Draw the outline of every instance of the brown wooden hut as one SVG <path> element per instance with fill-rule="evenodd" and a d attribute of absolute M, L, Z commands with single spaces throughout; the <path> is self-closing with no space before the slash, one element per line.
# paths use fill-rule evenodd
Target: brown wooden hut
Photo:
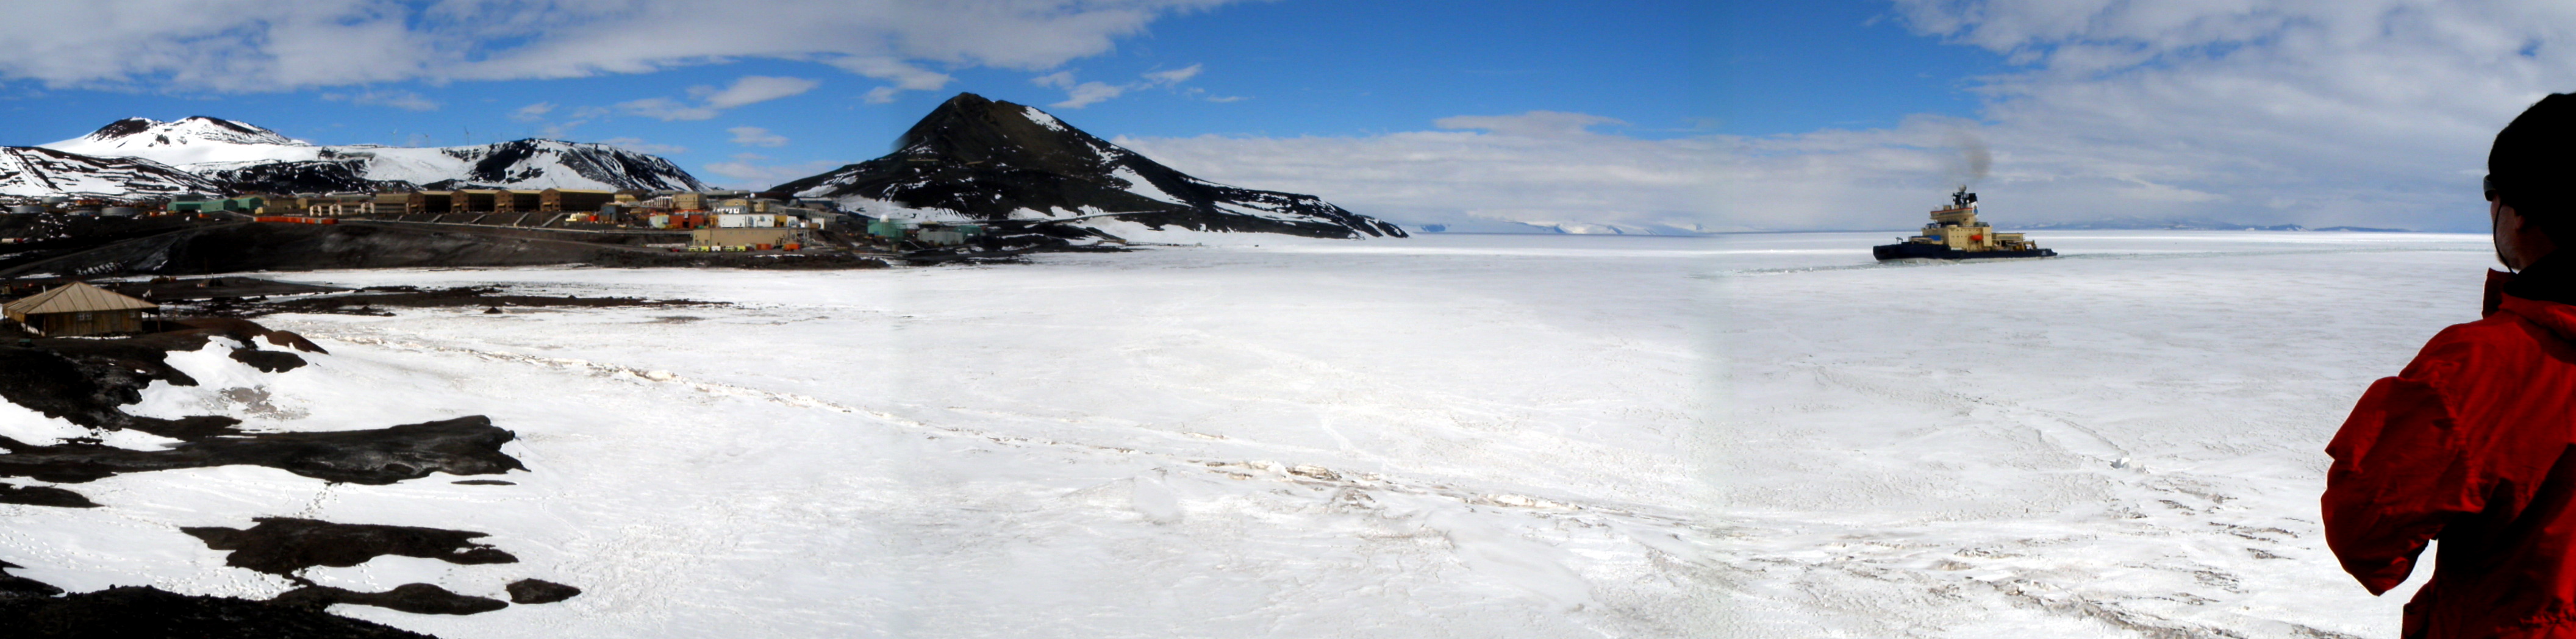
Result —
<path fill-rule="evenodd" d="M 74 282 L 0 306 L 0 313 L 36 334 L 51 337 L 94 335 L 142 332 L 144 312 L 158 308 L 157 304 L 78 282 Z"/>

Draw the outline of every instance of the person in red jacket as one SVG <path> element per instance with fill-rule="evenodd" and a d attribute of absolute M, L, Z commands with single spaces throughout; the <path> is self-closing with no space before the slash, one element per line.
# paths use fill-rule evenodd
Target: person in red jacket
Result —
<path fill-rule="evenodd" d="M 2332 460 L 2321 505 L 2327 543 L 2347 571 L 2375 596 L 2404 582 L 2430 540 L 2441 540 L 2434 575 L 2404 609 L 2403 636 L 2410 638 L 2512 637 L 2576 639 L 2576 454 L 2576 278 L 2576 250 L 2559 251 L 2560 238 L 2576 237 L 2576 94 L 2555 94 L 2535 103 L 2497 135 L 2490 152 L 2487 193 L 2497 256 L 2512 273 L 2490 271 L 2484 319 L 2448 327 L 2433 337 L 2399 375 L 2374 382 L 2326 449 Z"/>

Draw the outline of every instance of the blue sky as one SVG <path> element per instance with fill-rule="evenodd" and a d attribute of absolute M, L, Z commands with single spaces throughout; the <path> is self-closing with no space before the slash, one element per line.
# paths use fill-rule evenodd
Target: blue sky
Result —
<path fill-rule="evenodd" d="M 2491 134 L 2539 95 L 2576 89 L 2576 5 L 2415 0 L 1830 0 L 1815 2 L 1528 2 L 1296 0 L 120 0 L 73 3 L 0 0 L 0 144 L 37 144 L 79 135 L 117 118 L 211 115 L 248 121 L 316 142 L 445 145 L 540 136 L 613 143 L 664 154 L 713 183 L 760 187 L 875 156 L 931 106 L 960 90 L 1043 107 L 1076 125 L 1205 179 L 1319 196 L 1356 211 L 1406 223 L 1503 230 L 1583 225 L 1643 232 L 1909 228 L 1956 183 L 1974 183 L 1999 223 L 2141 218 L 2478 230 L 2485 220 L 2474 186 Z"/>
<path fill-rule="evenodd" d="M 749 183 L 708 168 L 723 163 L 802 168 L 859 161 L 882 154 L 894 136 L 942 100 L 960 91 L 1041 106 L 1100 136 L 1356 136 L 1431 129 L 1441 117 L 1555 111 L 1589 114 L 1617 120 L 1596 129 L 1649 140 L 1703 134 L 1715 115 L 1700 86 L 1707 78 L 1696 50 L 1716 28 L 1712 9 L 1692 2 L 1643 2 L 1612 5 L 1560 2 L 1289 0 L 1167 11 L 1107 49 L 1051 65 L 1018 68 L 919 60 L 917 66 L 953 77 L 939 89 L 902 91 L 886 103 L 868 100 L 868 92 L 890 84 L 821 62 L 745 55 L 719 62 L 689 62 L 641 73 L 602 72 L 581 77 L 496 80 L 426 79 L 308 86 L 286 91 L 171 86 L 165 74 L 137 74 L 96 89 L 26 77 L 10 81 L 0 107 L 0 144 L 31 145 L 72 137 L 119 118 L 209 115 L 251 122 L 323 144 L 450 145 L 542 136 L 584 141 L 616 140 L 661 153 L 712 180 Z M 688 107 L 691 87 L 727 88 L 746 76 L 807 80 L 810 90 L 722 110 L 705 119 L 663 120 L 618 105 L 659 98 Z M 1118 97 L 1067 107 L 1067 86 L 1088 82 L 1125 89 Z M 1156 83 L 1145 74 L 1192 71 L 1186 79 Z M 1070 81 L 1042 87 L 1034 78 L 1069 73 Z"/>
<path fill-rule="evenodd" d="M 1716 86 L 1726 87 L 1710 97 L 1720 120 L 1717 130 L 1738 135 L 1794 134 L 1832 128 L 1857 129 L 1893 127 L 1908 115 L 1931 114 L 1975 118 L 1980 103 L 1973 79 L 2010 71 L 2004 56 L 1982 48 L 1944 42 L 1942 38 L 1913 32 L 1887 1 L 1821 0 L 1814 2 L 1724 2 L 1712 10 L 1720 17 L 1708 55 Z"/>

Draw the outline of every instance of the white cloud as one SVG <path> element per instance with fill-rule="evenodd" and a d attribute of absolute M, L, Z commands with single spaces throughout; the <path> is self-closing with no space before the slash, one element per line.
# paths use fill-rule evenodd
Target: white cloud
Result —
<path fill-rule="evenodd" d="M 1067 70 L 1034 77 L 1030 80 L 1034 85 L 1062 88 L 1070 88 L 1076 84 L 1074 72 Z"/>
<path fill-rule="evenodd" d="M 619 137 L 600 141 L 599 143 L 639 152 L 651 154 L 662 155 L 686 153 L 688 149 L 684 146 L 650 143 L 634 137 Z"/>
<path fill-rule="evenodd" d="M 1033 84 L 1063 89 L 1067 92 L 1067 100 L 1049 105 L 1061 108 L 1080 108 L 1118 97 L 1131 90 L 1170 86 L 1190 79 L 1200 74 L 1203 65 L 1194 64 L 1186 68 L 1140 74 L 1140 81 L 1117 85 L 1097 81 L 1077 82 L 1073 70 L 1061 71 L 1031 78 Z M 1239 98 L 1213 101 L 1233 101 Z"/>
<path fill-rule="evenodd" d="M 734 156 L 731 161 L 710 163 L 703 166 L 706 172 L 730 179 L 726 186 L 737 188 L 763 189 L 770 186 L 822 173 L 843 165 L 830 161 L 820 160 L 789 164 L 761 164 L 767 157 L 751 153 L 742 153 Z"/>
<path fill-rule="evenodd" d="M 774 134 L 765 128 L 744 126 L 726 129 L 733 136 L 731 141 L 736 144 L 745 146 L 778 147 L 786 145 L 789 141 L 786 137 Z"/>
<path fill-rule="evenodd" d="M 894 81 L 893 85 L 873 87 L 865 96 L 867 102 L 873 104 L 890 103 L 899 92 L 909 90 L 934 91 L 945 87 L 953 78 L 947 74 L 929 71 L 897 59 L 882 57 L 845 57 L 828 61 L 833 65 L 866 77 Z"/>
<path fill-rule="evenodd" d="M 715 109 L 726 109 L 793 96 L 807 92 L 819 85 L 817 81 L 790 77 L 758 76 L 745 76 L 737 79 L 732 85 L 704 97 L 707 107 Z"/>
<path fill-rule="evenodd" d="M 618 103 L 616 107 L 631 114 L 668 121 L 688 121 L 712 119 L 720 114 L 717 110 L 701 106 L 690 106 L 682 102 L 666 98 L 656 97 Z"/>
<path fill-rule="evenodd" d="M 344 93 L 323 93 L 320 98 L 331 101 L 346 101 L 354 104 L 386 106 L 413 111 L 429 111 L 439 109 L 439 104 L 415 92 L 399 90 L 366 90 L 354 94 Z"/>
<path fill-rule="evenodd" d="M 1067 88 L 1068 98 L 1051 106 L 1066 108 L 1080 108 L 1120 96 L 1127 90 L 1126 87 L 1109 85 L 1101 82 L 1094 81 L 1079 84 Z"/>
<path fill-rule="evenodd" d="M 0 27 L 0 79 L 32 79 L 53 86 L 117 86 L 260 91 L 404 81 L 552 78 L 628 73 L 750 57 L 809 60 L 880 60 L 1036 70 L 1111 50 L 1116 39 L 1136 34 L 1162 15 L 1223 4 L 1231 0 L 849 0 L 823 3 L 804 0 L 425 0 L 411 3 L 380 0 L 119 0 L 112 2 L 12 2 Z M 893 81 L 897 90 L 927 90 L 929 72 L 885 71 L 875 62 L 860 62 L 856 74 Z"/>
<path fill-rule="evenodd" d="M 1964 131 L 1994 149 L 1993 175 L 1982 184 L 1988 217 L 1999 224 L 2115 217 L 2198 218 L 2246 222 L 2481 230 L 2486 220 L 2475 182 L 2493 134 L 2531 102 L 2552 91 L 2576 91 L 2576 5 L 2561 3 L 2459 3 L 2422 0 L 2155 2 L 2023 0 L 1897 0 L 1904 21 L 1925 35 L 1992 51 L 2023 65 L 2013 72 L 1976 80 L 1986 103 L 1976 122 L 1920 117 L 1893 128 L 1863 131 L 1828 130 L 1765 138 L 1720 138 L 1718 160 L 1730 179 L 1721 199 L 1727 218 L 1774 228 L 1906 228 L 1937 200 L 1955 152 L 1943 140 Z"/>
<path fill-rule="evenodd" d="M 1188 97 L 1218 103 L 1229 103 L 1249 99 L 1245 96 L 1219 96 L 1211 95 L 1203 89 L 1192 87 L 1181 92 Z"/>
<path fill-rule="evenodd" d="M 699 103 L 691 104 L 684 101 L 657 97 L 618 103 L 617 108 L 627 113 L 669 121 L 691 121 L 712 119 L 726 109 L 803 94 L 817 86 L 819 82 L 800 78 L 765 76 L 742 76 L 727 87 L 697 86 L 686 90 Z"/>
<path fill-rule="evenodd" d="M 1170 85 L 1189 80 L 1200 74 L 1204 65 L 1194 64 L 1190 66 L 1180 69 L 1145 73 L 1141 76 L 1149 83 L 1156 85 Z"/>
<path fill-rule="evenodd" d="M 559 110 L 551 103 L 538 103 L 525 106 L 512 112 L 511 120 L 540 124 L 534 131 L 538 137 L 561 139 L 570 138 L 571 129 L 614 114 L 614 110 L 606 107 L 592 106 L 572 107 L 560 122 L 548 118 Z"/>
<path fill-rule="evenodd" d="M 1113 141 L 1193 176 L 1249 188 L 1312 194 L 1360 213 L 1409 224 L 1489 221 L 1613 224 L 1635 228 L 1723 228 L 1708 202 L 1718 175 L 1712 162 L 1721 141 L 1711 138 L 1648 140 L 1615 135 L 1533 136 L 1457 131 L 1413 131 L 1363 137 L 1264 138 L 1205 136 L 1186 138 L 1118 138 Z M 1501 120 L 1579 115 L 1542 113 L 1497 117 Z"/>
<path fill-rule="evenodd" d="M 546 115 L 555 110 L 556 106 L 550 102 L 542 102 L 524 106 L 511 112 L 510 119 L 523 122 L 533 122 L 542 121 Z"/>
<path fill-rule="evenodd" d="M 1617 119 L 1587 114 L 1550 111 L 1532 111 L 1523 114 L 1503 116 L 1454 116 L 1435 120 L 1433 125 L 1445 129 L 1483 129 L 1498 134 L 1534 137 L 1555 137 L 1592 135 L 1590 127 L 1609 124 L 1627 124 Z"/>

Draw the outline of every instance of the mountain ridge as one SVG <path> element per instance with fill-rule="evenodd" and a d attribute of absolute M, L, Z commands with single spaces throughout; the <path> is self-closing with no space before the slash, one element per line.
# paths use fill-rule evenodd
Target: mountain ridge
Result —
<path fill-rule="evenodd" d="M 1240 188 L 1192 177 L 1082 131 L 1036 108 L 961 92 L 906 130 L 891 154 L 771 187 L 767 192 L 781 197 L 830 199 L 869 215 L 969 221 L 1052 221 L 1128 239 L 1200 232 L 1263 232 L 1326 238 L 1407 237 L 1398 226 L 1349 211 L 1310 195 Z"/>
<path fill-rule="evenodd" d="M 0 196 L 27 198 L 54 196 L 119 200 L 162 198 L 188 193 L 203 193 L 221 190 L 222 184 L 197 174 L 146 159 L 132 158 L 102 158 L 38 147 L 0 147 Z"/>
<path fill-rule="evenodd" d="M 45 144 L 41 148 L 93 157 L 145 159 L 205 177 L 234 192 L 306 192 L 472 188 L 568 188 L 664 190 L 704 190 L 708 186 L 665 158 L 606 145 L 534 138 L 479 145 L 440 147 L 401 147 L 378 145 L 315 145 L 248 123 L 206 116 L 195 116 L 167 122 L 138 118 L 120 119 L 81 137 Z"/>

